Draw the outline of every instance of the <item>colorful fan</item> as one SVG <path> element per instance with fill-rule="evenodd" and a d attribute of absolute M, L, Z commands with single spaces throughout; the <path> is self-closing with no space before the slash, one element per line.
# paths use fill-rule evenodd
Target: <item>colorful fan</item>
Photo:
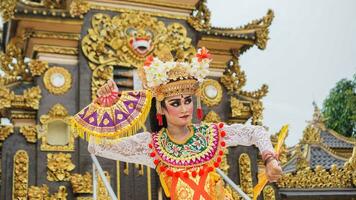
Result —
<path fill-rule="evenodd" d="M 267 175 L 263 172 L 258 175 L 258 184 L 254 187 L 253 192 L 253 200 L 256 200 L 265 186 L 268 182 Z M 279 135 L 278 138 L 277 143 L 275 147 L 275 153 L 278 155 L 280 155 L 282 147 L 288 132 L 288 125 L 284 125 L 281 129 L 278 135 Z"/>
<path fill-rule="evenodd" d="M 134 134 L 139 128 L 143 127 L 151 106 L 152 95 L 150 91 L 122 91 L 118 101 L 110 107 L 104 107 L 94 102 L 90 104 L 71 118 L 71 126 L 74 132 L 80 135 L 79 136 L 88 140 L 93 135 L 97 140 L 106 139 L 116 139 Z"/>

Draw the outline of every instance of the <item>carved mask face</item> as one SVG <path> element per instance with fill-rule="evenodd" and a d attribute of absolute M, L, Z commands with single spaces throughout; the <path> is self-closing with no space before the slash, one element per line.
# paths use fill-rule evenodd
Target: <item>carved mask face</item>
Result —
<path fill-rule="evenodd" d="M 148 30 L 144 30 L 140 29 L 138 30 L 134 28 L 128 28 L 126 31 L 128 38 L 129 45 L 133 51 L 135 53 L 141 56 L 145 56 L 146 55 L 153 49 L 152 40 L 153 36 L 152 32 Z"/>

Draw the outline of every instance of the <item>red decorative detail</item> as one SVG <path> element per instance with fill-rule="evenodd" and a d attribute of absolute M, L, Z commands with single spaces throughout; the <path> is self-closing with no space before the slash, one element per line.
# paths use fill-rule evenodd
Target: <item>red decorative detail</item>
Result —
<path fill-rule="evenodd" d="M 150 143 L 147 145 L 150 146 L 148 147 L 152 149 L 153 147 L 154 146 Z"/>
<path fill-rule="evenodd" d="M 203 116 L 203 113 L 202 108 L 198 108 L 197 111 L 197 116 L 199 120 L 202 120 Z"/>
<path fill-rule="evenodd" d="M 153 61 L 153 57 L 154 58 L 151 54 L 149 57 L 148 55 L 144 63 L 144 66 L 149 67 Z"/>
<path fill-rule="evenodd" d="M 151 152 L 150 155 L 151 157 L 155 157 L 156 153 L 155 152 Z"/>
<path fill-rule="evenodd" d="M 219 163 L 217 162 L 215 162 L 214 165 L 215 168 L 218 168 L 219 167 Z"/>
<path fill-rule="evenodd" d="M 220 122 L 218 125 L 220 129 L 223 128 L 224 124 L 225 123 Z"/>
<path fill-rule="evenodd" d="M 220 157 L 221 156 L 224 154 L 222 150 L 220 150 L 219 153 Z"/>
<path fill-rule="evenodd" d="M 173 172 L 171 170 L 167 170 L 166 173 L 168 176 L 173 176 Z"/>
<path fill-rule="evenodd" d="M 202 169 L 199 171 L 199 176 L 203 176 L 205 171 L 206 170 Z"/>
<path fill-rule="evenodd" d="M 226 136 L 226 132 L 225 131 L 221 131 L 220 133 L 221 137 L 225 137 Z"/>
<path fill-rule="evenodd" d="M 195 171 L 194 171 L 190 174 L 194 177 L 198 176 L 197 175 L 197 172 Z"/>
<path fill-rule="evenodd" d="M 175 177 L 179 178 L 180 176 L 180 172 L 175 172 L 174 175 Z"/>
<path fill-rule="evenodd" d="M 155 159 L 154 162 L 155 165 L 158 165 L 159 164 L 159 160 L 157 159 Z"/>
<path fill-rule="evenodd" d="M 196 54 L 196 58 L 197 57 L 199 62 L 200 62 L 204 59 L 211 59 L 211 54 L 209 54 L 207 49 L 204 47 L 203 46 L 200 50 L 200 52 Z"/>
<path fill-rule="evenodd" d="M 217 159 L 217 163 L 218 161 L 220 163 L 222 160 L 221 156 L 220 158 L 219 156 Z"/>
<path fill-rule="evenodd" d="M 163 126 L 163 122 L 162 115 L 161 114 L 157 114 L 156 117 L 158 121 L 159 126 Z"/>
<path fill-rule="evenodd" d="M 166 167 L 164 166 L 160 166 L 160 172 L 164 172 L 166 169 Z"/>
<path fill-rule="evenodd" d="M 215 169 L 213 167 L 209 167 L 208 170 L 208 172 L 211 172 Z"/>
<path fill-rule="evenodd" d="M 226 144 L 223 140 L 221 143 L 222 148 L 223 147 L 227 146 L 226 145 Z"/>
<path fill-rule="evenodd" d="M 184 172 L 183 175 L 184 178 L 188 178 L 189 176 L 190 175 L 186 172 Z"/>

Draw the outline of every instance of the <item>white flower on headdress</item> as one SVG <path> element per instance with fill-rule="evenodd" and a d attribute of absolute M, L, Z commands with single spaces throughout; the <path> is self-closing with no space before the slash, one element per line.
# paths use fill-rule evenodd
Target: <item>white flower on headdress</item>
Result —
<path fill-rule="evenodd" d="M 199 62 L 197 57 L 194 57 L 192 60 L 190 72 L 190 74 L 194 76 L 199 82 L 203 82 L 204 78 L 209 74 L 209 66 L 210 60 L 208 59 L 202 59 L 201 62 Z"/>
<path fill-rule="evenodd" d="M 167 63 L 163 63 L 162 61 L 157 58 L 154 58 L 152 62 L 149 66 L 145 66 L 144 69 L 146 74 L 147 84 L 150 87 L 155 87 L 165 83 L 168 82 L 168 78 L 167 73 L 169 70 L 167 69 L 168 65 Z"/>

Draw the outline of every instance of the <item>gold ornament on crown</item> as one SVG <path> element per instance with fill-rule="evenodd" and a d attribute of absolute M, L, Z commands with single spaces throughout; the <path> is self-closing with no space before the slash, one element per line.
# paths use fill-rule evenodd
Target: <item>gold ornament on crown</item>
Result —
<path fill-rule="evenodd" d="M 85 56 L 88 60 L 90 69 L 93 71 L 92 82 L 92 97 L 96 99 L 96 90 L 108 80 L 113 74 L 113 66 L 136 67 L 143 66 L 145 59 L 148 55 L 153 55 L 162 58 L 169 52 L 174 52 L 176 57 L 181 59 L 184 58 L 189 59 L 197 52 L 191 43 L 192 39 L 188 37 L 187 29 L 179 23 L 173 23 L 166 26 L 163 21 L 159 21 L 158 18 L 152 16 L 146 13 L 132 11 L 112 17 L 106 14 L 95 14 L 92 18 L 91 23 L 91 27 L 88 31 L 87 35 L 83 37 L 82 44 L 82 49 Z"/>

